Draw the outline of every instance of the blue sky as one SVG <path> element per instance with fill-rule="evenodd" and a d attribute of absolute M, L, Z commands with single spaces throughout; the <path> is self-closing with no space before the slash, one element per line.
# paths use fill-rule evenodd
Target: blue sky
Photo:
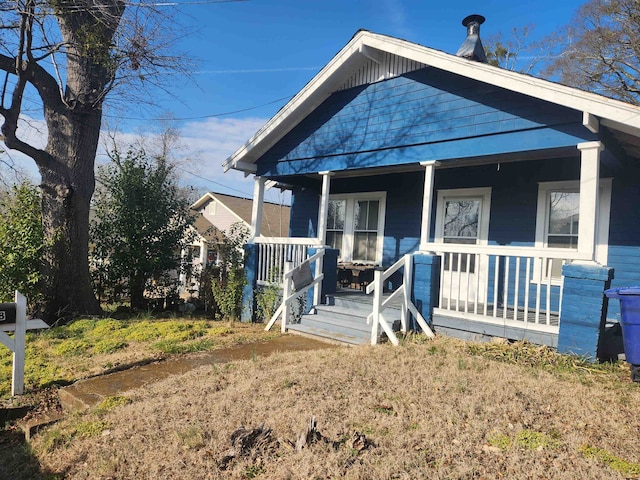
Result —
<path fill-rule="evenodd" d="M 538 37 L 568 23 L 583 1 L 565 0 L 538 0 L 534 2 L 465 0 L 448 1 L 416 0 L 257 0 L 224 2 L 192 0 L 177 0 L 182 14 L 176 20 L 192 31 L 177 47 L 195 57 L 198 63 L 191 82 L 181 82 L 171 90 L 173 97 L 158 93 L 158 108 L 156 112 L 133 109 L 127 120 L 109 119 L 127 134 L 151 132 L 157 125 L 156 117 L 168 114 L 175 118 L 184 140 L 199 160 L 183 166 L 184 181 L 199 191 L 208 190 L 237 195 L 252 196 L 252 181 L 235 172 L 223 175 L 220 164 L 310 80 L 350 39 L 361 28 L 401 38 L 453 54 L 465 38 L 465 29 L 461 24 L 462 18 L 473 13 L 484 15 L 487 19 L 481 28 L 482 39 L 501 32 L 506 35 L 515 27 L 534 25 L 534 36 Z M 275 202 L 283 198 L 271 191 L 266 197 Z"/>

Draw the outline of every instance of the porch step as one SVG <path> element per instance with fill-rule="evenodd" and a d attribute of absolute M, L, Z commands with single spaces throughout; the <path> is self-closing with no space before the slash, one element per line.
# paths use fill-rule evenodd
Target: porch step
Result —
<path fill-rule="evenodd" d="M 355 302 L 338 302 L 340 305 L 319 305 L 315 307 L 315 313 L 303 315 L 299 324 L 292 324 L 288 325 L 289 330 L 342 343 L 353 344 L 369 344 L 371 336 L 371 325 L 366 324 L 367 317 L 371 311 L 371 305 L 359 304 Z M 400 311 L 390 308 L 385 311 L 385 318 L 392 323 L 394 331 L 400 329 Z M 380 329 L 381 336 L 379 340 L 383 340 L 385 337 Z"/>

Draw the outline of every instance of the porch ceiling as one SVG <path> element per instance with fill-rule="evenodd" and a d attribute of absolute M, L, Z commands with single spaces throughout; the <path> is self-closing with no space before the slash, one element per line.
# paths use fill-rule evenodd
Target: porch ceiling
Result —
<path fill-rule="evenodd" d="M 579 150 L 574 147 L 565 147 L 552 149 L 523 152 L 468 158 L 453 158 L 438 162 L 437 169 L 456 168 L 471 166 L 539 160 L 543 160 L 551 158 L 562 158 L 579 157 Z M 332 172 L 332 179 L 387 175 L 396 173 L 423 172 L 425 168 L 419 163 L 385 166 L 345 170 Z M 322 176 L 318 173 L 302 175 L 269 177 L 269 179 L 276 182 L 280 188 L 289 188 L 293 186 L 306 186 L 317 185 Z"/>

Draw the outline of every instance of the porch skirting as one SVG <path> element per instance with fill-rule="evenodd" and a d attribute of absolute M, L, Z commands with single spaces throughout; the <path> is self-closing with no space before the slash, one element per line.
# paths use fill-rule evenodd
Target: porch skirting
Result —
<path fill-rule="evenodd" d="M 533 330 L 523 327 L 494 323 L 475 318 L 465 318 L 458 316 L 453 316 L 442 313 L 435 309 L 432 318 L 432 323 L 435 333 L 470 341 L 489 341 L 494 338 L 503 338 L 515 340 L 526 341 L 540 345 L 545 345 L 556 348 L 558 344 L 558 334 L 551 332 L 544 332 L 537 330 Z"/>

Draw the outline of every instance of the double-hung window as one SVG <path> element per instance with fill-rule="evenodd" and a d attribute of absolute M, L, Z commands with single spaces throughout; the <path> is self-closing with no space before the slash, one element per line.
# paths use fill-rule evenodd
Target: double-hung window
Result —
<path fill-rule="evenodd" d="M 339 261 L 369 264 L 380 264 L 382 259 L 382 249 L 384 230 L 384 216 L 386 196 L 385 192 L 369 192 L 356 194 L 335 195 L 330 197 L 327 221 L 327 245 L 340 250 Z"/>
<path fill-rule="evenodd" d="M 578 246 L 579 210 L 580 202 L 579 181 L 567 181 L 565 182 L 545 182 L 539 183 L 536 229 L 536 247 L 541 248 L 559 248 L 577 250 Z M 610 202 L 611 194 L 611 179 L 600 179 L 599 201 L 596 230 L 596 248 L 595 257 L 598 262 L 606 265 Z M 546 261 L 544 267 L 537 263 L 534 273 L 534 282 L 538 277 L 548 282 L 550 274 L 552 283 L 559 283 L 562 275 L 562 265 L 571 260 L 557 258 Z"/>

